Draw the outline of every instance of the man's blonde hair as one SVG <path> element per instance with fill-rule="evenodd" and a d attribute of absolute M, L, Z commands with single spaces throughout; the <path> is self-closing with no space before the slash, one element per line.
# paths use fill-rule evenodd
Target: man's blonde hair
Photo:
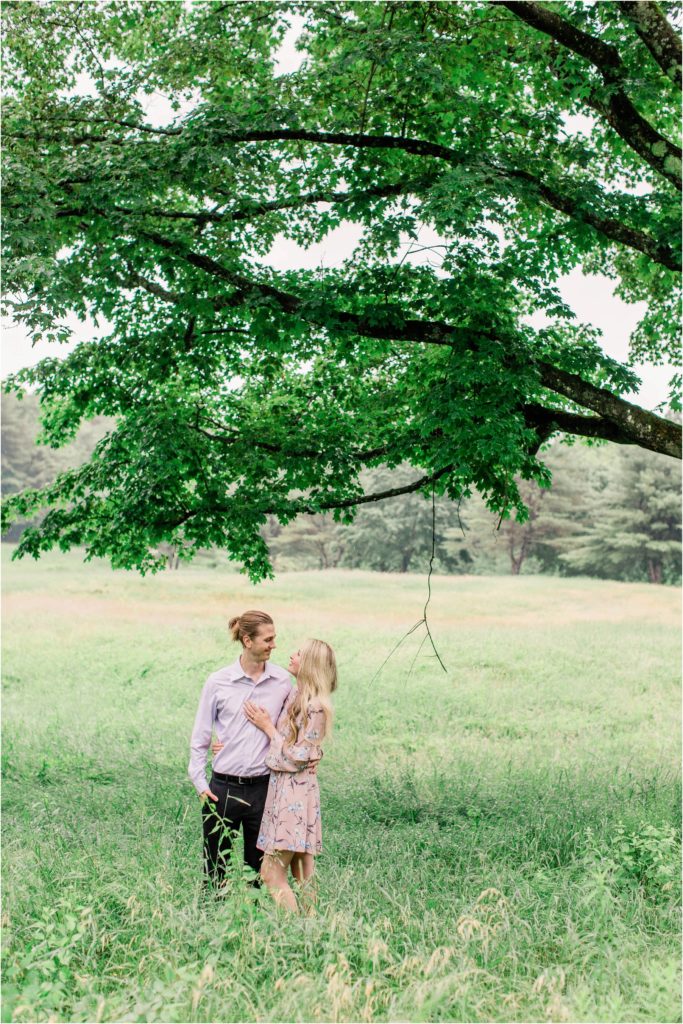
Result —
<path fill-rule="evenodd" d="M 241 642 L 244 647 L 244 637 L 247 636 L 253 640 L 261 625 L 273 625 L 273 621 L 269 614 L 262 611 L 254 610 L 250 610 L 230 619 L 228 625 L 233 641 Z"/>

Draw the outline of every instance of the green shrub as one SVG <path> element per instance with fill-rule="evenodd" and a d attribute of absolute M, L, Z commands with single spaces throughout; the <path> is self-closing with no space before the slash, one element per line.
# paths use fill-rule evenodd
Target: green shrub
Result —
<path fill-rule="evenodd" d="M 627 830 L 623 824 L 619 823 L 605 845 L 599 846 L 590 828 L 586 833 L 588 838 L 586 859 L 616 888 L 639 886 L 648 897 L 657 900 L 665 896 L 669 900 L 677 896 L 680 902 L 680 866 L 681 858 L 680 835 L 673 826 L 642 823 L 637 830 Z"/>

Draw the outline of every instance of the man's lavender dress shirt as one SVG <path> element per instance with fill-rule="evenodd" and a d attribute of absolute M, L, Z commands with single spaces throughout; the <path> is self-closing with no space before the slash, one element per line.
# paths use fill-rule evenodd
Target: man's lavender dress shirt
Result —
<path fill-rule="evenodd" d="M 188 773 L 199 794 L 210 787 L 206 777 L 206 758 L 213 730 L 224 746 L 214 759 L 213 768 L 219 773 L 245 777 L 269 774 L 265 761 L 270 745 L 269 737 L 246 719 L 243 708 L 245 701 L 250 700 L 267 709 L 273 723 L 277 722 L 282 707 L 292 688 L 289 674 L 279 666 L 266 662 L 261 676 L 256 683 L 245 673 L 238 658 L 235 663 L 212 674 L 203 687 L 191 739 L 191 752 Z"/>

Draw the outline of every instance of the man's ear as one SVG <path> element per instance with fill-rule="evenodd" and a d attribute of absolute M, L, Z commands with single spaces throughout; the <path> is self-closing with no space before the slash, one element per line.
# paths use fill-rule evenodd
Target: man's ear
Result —
<path fill-rule="evenodd" d="M 252 645 L 252 638 L 247 635 L 245 635 L 242 639 L 243 646 L 249 649 Z"/>

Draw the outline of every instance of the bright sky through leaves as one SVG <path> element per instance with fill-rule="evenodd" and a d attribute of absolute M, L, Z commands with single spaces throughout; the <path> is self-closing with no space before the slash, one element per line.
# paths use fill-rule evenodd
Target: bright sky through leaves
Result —
<path fill-rule="evenodd" d="M 680 254 L 680 41 L 667 19 L 673 4 L 499 2 L 298 4 L 304 62 L 282 47 L 292 27 L 287 3 L 64 3 L 5 5 L 5 212 L 6 282 L 13 314 L 33 338 L 70 342 L 73 317 L 98 321 L 100 336 L 11 377 L 9 387 L 39 392 L 47 440 L 59 445 L 92 415 L 114 416 L 118 425 L 85 465 L 37 494 L 14 495 L 5 509 L 10 518 L 48 510 L 39 527 L 23 534 L 20 555 L 77 544 L 122 566 L 153 569 L 159 542 L 172 542 L 187 558 L 204 546 L 222 547 L 256 579 L 271 572 L 260 528 L 269 515 L 286 524 L 301 512 L 333 511 L 342 523 L 361 505 L 399 493 L 435 491 L 456 501 L 476 488 L 496 516 L 526 515 L 518 481 L 550 482 L 543 444 L 557 433 L 601 439 L 680 457 L 680 427 L 633 401 L 636 376 L 623 357 L 638 366 L 677 361 Z M 362 490 L 361 471 L 378 466 L 411 466 L 413 482 L 369 495 Z M 89 93 L 77 95 L 77 76 L 90 75 Z M 632 322 L 623 325 L 615 288 Z"/>

